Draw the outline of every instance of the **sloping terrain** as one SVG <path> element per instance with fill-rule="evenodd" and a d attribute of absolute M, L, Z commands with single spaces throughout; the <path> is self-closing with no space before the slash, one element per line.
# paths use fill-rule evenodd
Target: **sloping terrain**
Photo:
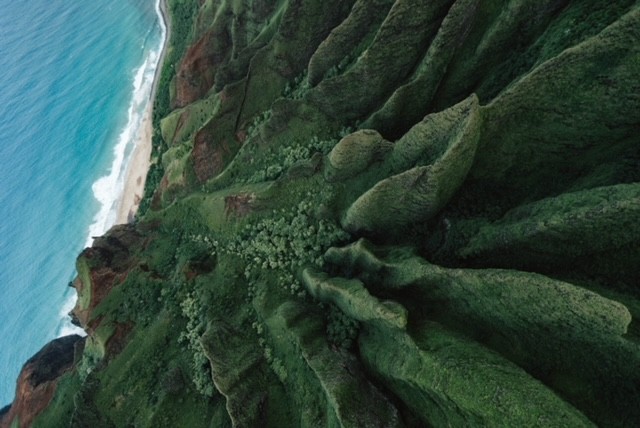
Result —
<path fill-rule="evenodd" d="M 172 35 L 155 107 L 154 161 L 145 198 L 135 224 L 116 227 L 78 257 L 76 316 L 89 335 L 73 369 L 62 374 L 47 409 L 37 415 L 34 426 L 117 427 L 131 426 L 246 427 L 598 426 L 629 427 L 640 425 L 640 84 L 640 4 L 636 1 L 480 0 L 282 0 L 270 2 L 247 0 L 171 0 Z"/>

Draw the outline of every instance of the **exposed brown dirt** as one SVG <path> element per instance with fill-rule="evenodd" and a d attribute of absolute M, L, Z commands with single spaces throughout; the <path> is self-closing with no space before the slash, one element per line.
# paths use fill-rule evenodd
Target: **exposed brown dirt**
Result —
<path fill-rule="evenodd" d="M 74 366 L 74 356 L 76 344 L 85 339 L 77 335 L 73 335 L 56 339 L 46 345 L 24 364 L 18 379 L 16 391 L 16 398 L 7 412 L 0 416 L 0 428 L 9 428 L 14 420 L 18 420 L 20 428 L 29 427 L 37 416 L 47 407 L 53 397 L 60 377 Z"/>
<path fill-rule="evenodd" d="M 202 97 L 214 84 L 215 73 L 218 67 L 224 62 L 230 48 L 231 44 L 229 35 L 225 29 L 218 30 L 214 28 L 203 35 L 196 43 L 189 47 L 179 68 L 176 78 L 176 98 L 174 101 L 175 107 L 183 107 L 192 102 Z"/>

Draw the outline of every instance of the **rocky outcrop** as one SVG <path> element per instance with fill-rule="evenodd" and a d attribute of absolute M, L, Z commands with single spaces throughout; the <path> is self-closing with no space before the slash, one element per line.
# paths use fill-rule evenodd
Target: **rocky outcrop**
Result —
<path fill-rule="evenodd" d="M 77 265 L 78 276 L 72 284 L 76 289 L 78 296 L 77 304 L 73 310 L 73 314 L 83 328 L 90 332 L 98 327 L 92 322 L 94 318 L 93 313 L 95 309 L 109 294 L 111 289 L 125 280 L 129 270 L 133 266 L 134 260 L 130 252 L 140 245 L 141 236 L 137 234 L 131 225 L 121 225 L 113 228 L 106 236 L 97 238 L 92 246 L 84 250 L 78 258 Z"/>
<path fill-rule="evenodd" d="M 55 393 L 60 377 L 72 369 L 77 361 L 78 356 L 81 355 L 85 339 L 78 335 L 74 335 L 56 339 L 46 345 L 25 363 L 18 377 L 15 400 L 8 409 L 4 409 L 0 417 L 0 427 L 30 427 L 34 420 L 50 403 Z"/>

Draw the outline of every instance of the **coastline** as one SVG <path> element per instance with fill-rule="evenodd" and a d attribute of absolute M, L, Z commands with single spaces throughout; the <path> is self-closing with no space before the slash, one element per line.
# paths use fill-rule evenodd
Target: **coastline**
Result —
<path fill-rule="evenodd" d="M 167 11 L 167 0 L 158 0 L 158 12 L 164 31 L 163 41 L 159 56 L 154 73 L 152 85 L 149 97 L 148 106 L 142 118 L 142 122 L 136 136 L 135 148 L 129 163 L 125 176 L 123 193 L 118 203 L 115 224 L 122 224 L 131 223 L 134 219 L 143 196 L 147 174 L 151 164 L 153 128 L 153 108 L 156 94 L 170 36 L 170 23 Z"/>
<path fill-rule="evenodd" d="M 77 255 L 83 247 L 92 246 L 93 236 L 102 235 L 116 220 L 118 224 L 132 220 L 138 208 L 137 194 L 142 195 L 150 163 L 153 105 L 169 39 L 166 0 L 154 0 L 143 15 L 133 6 L 118 5 L 103 16 L 99 6 L 88 8 L 75 4 L 61 21 L 59 7 L 41 7 L 38 16 L 31 16 L 17 8 L 6 13 L 13 26 L 6 26 L 15 39 L 3 39 L 2 48 L 15 47 L 16 62 L 5 70 L 13 91 L 2 91 L 3 106 L 12 106 L 13 115 L 3 116 L 2 131 L 21 150 L 8 151 L 8 176 L 16 177 L 15 181 L 2 180 L 7 186 L 3 190 L 3 234 L 11 257 L 0 254 L 4 284 L 11 285 L 12 293 L 5 293 L 4 301 L 11 310 L 2 311 L 3 343 L 20 343 L 15 348 L 7 349 L 0 360 L 3 377 L 0 389 L 0 408 L 14 398 L 16 379 L 21 366 L 37 349 L 29 350 L 55 338 L 72 334 L 86 335 L 85 331 L 74 325 L 69 315 L 77 300 L 76 289 L 66 286 L 77 274 L 74 264 Z M 133 69 L 136 85 L 143 76 L 144 91 L 134 92 L 128 115 L 135 114 L 134 126 L 103 126 L 102 118 L 120 118 L 122 111 L 114 100 L 123 100 L 132 95 L 123 83 Z M 146 36 L 142 47 L 154 53 L 146 58 L 148 71 L 144 75 L 131 60 L 137 46 L 113 52 L 109 48 Z M 103 166 L 112 152 L 115 158 L 110 170 L 104 171 Z M 22 32 L 25 22 L 34 24 L 33 31 Z M 113 140 L 119 150 L 108 150 Z M 126 149 L 120 150 L 123 140 L 129 141 Z M 70 168 L 79 156 L 78 168 Z M 32 187 L 26 186 L 23 181 L 37 183 Z M 38 251 L 20 251 L 28 246 Z M 91 214 L 96 205 L 100 206 L 97 214 Z M 21 125 L 4 128 L 9 122 Z M 15 196 L 17 204 L 7 198 Z M 47 152 L 44 147 L 57 147 Z M 23 170 L 26 180 L 20 181 Z M 70 26 L 79 31 L 67 31 Z M 126 164 L 119 164 L 123 156 Z M 118 55 L 119 62 L 111 58 Z"/>
<path fill-rule="evenodd" d="M 146 176 L 150 166 L 150 159 L 152 147 L 152 133 L 153 129 L 151 121 L 151 115 L 152 109 L 150 106 L 145 113 L 136 139 L 136 143 L 134 151 L 129 163 L 125 177 L 124 189 L 118 205 L 115 224 L 123 224 L 132 222 L 139 206 L 144 190 Z"/>
<path fill-rule="evenodd" d="M 158 61 L 158 65 L 156 68 L 150 97 L 151 103 L 155 102 L 155 97 L 159 82 L 160 75 L 162 71 L 171 33 L 171 26 L 170 15 L 168 12 L 168 0 L 158 0 L 158 10 L 165 31 L 163 44 Z"/>

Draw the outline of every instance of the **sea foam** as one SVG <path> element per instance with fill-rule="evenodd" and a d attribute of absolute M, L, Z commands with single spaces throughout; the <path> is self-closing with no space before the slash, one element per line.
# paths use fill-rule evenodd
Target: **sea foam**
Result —
<path fill-rule="evenodd" d="M 141 66 L 135 73 L 133 81 L 133 96 L 129 106 L 127 122 L 120 134 L 113 151 L 114 158 L 109 171 L 105 176 L 101 177 L 93 184 L 92 188 L 95 199 L 99 202 L 100 206 L 98 213 L 94 216 L 85 245 L 87 247 L 91 245 L 94 237 L 104 234 L 109 228 L 115 224 L 119 202 L 122 197 L 129 163 L 139 136 L 143 117 L 150 103 L 149 98 L 152 88 L 158 54 L 152 51 Z"/>

